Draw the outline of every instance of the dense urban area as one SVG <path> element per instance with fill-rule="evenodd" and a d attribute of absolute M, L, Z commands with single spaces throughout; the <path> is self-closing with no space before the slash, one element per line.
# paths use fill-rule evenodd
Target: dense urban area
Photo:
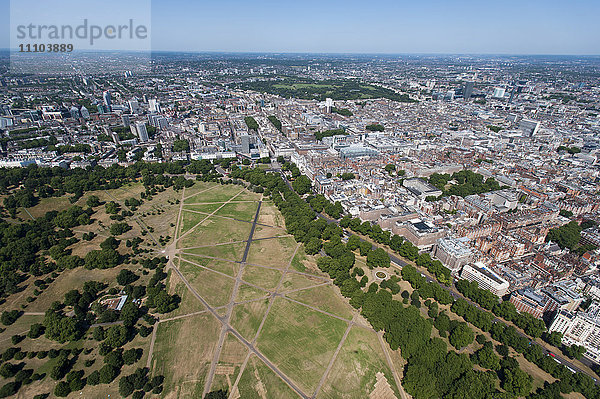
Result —
<path fill-rule="evenodd" d="M 99 56 L 73 53 L 71 75 L 17 73 L 0 66 L 0 397 L 37 398 L 57 397 L 350 398 L 600 398 L 600 217 L 600 59 L 596 57 L 272 55 L 155 53 L 147 69 L 130 57 Z"/>

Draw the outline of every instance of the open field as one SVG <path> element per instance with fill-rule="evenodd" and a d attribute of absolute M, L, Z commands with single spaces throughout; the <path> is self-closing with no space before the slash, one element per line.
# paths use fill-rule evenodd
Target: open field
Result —
<path fill-rule="evenodd" d="M 336 360 L 323 388 L 317 398 L 344 399 L 356 399 L 367 398 L 374 388 L 376 380 L 376 373 L 382 372 L 395 393 L 399 398 L 392 374 L 386 363 L 385 356 L 374 332 L 353 326 Z"/>
<path fill-rule="evenodd" d="M 352 319 L 352 313 L 348 303 L 334 292 L 339 289 L 329 284 L 294 292 L 286 294 L 287 297 L 312 306 L 327 312 L 337 315 L 346 319 Z"/>
<path fill-rule="evenodd" d="M 253 264 L 269 266 L 284 269 L 289 263 L 297 245 L 293 237 L 285 237 L 283 238 L 277 238 L 273 239 L 256 241 L 252 243 L 248 257 L 248 263 Z"/>
<path fill-rule="evenodd" d="M 191 247 L 211 244 L 224 243 L 247 240 L 251 227 L 251 223 L 239 222 L 228 219 L 215 217 L 212 217 L 202 223 L 179 241 L 180 248 Z"/>
<path fill-rule="evenodd" d="M 240 220 L 249 221 L 249 222 L 253 220 L 258 206 L 258 202 L 232 202 L 225 204 L 214 214 L 218 216 L 228 217 Z"/>
<path fill-rule="evenodd" d="M 219 327 L 218 322 L 210 315 L 205 314 L 162 323 L 158 327 L 154 353 L 153 366 L 154 371 L 165 375 L 165 392 L 169 398 L 180 398 L 197 397 L 202 393 L 206 375 L 212 359 L 217 342 Z"/>
<path fill-rule="evenodd" d="M 240 243 L 226 244 L 188 248 L 181 249 L 185 254 L 198 255 L 197 257 L 212 257 L 230 260 L 233 261 L 241 261 L 244 250 L 246 246 L 246 242 L 238 242 Z"/>
<path fill-rule="evenodd" d="M 252 340 L 253 339 L 266 312 L 268 304 L 268 299 L 261 300 L 240 304 L 234 306 L 231 324 L 242 336 L 248 340 Z"/>
<path fill-rule="evenodd" d="M 233 289 L 234 281 L 233 279 L 214 272 L 210 270 L 204 269 L 185 261 L 180 261 L 180 269 L 186 278 L 198 293 L 212 306 L 217 307 L 222 306 L 227 304 L 230 298 Z"/>
<path fill-rule="evenodd" d="M 239 382 L 238 388 L 241 398 L 258 399 L 282 399 L 295 398 L 299 397 L 293 390 L 261 361 L 254 356 L 249 359 L 248 364 Z"/>
<path fill-rule="evenodd" d="M 257 342 L 260 350 L 276 365 L 299 385 L 305 392 L 311 392 L 315 389 L 346 329 L 346 323 L 342 321 L 312 310 L 284 299 L 276 299 Z"/>

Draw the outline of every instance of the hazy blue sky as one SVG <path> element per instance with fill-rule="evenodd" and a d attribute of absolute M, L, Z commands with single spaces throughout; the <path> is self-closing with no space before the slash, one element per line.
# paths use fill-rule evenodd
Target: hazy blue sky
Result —
<path fill-rule="evenodd" d="M 283 52 L 443 53 L 573 54 L 600 54 L 600 0 L 507 0 L 496 2 L 481 0 L 416 0 L 412 1 L 392 0 L 298 1 L 182 0 L 152 0 L 152 47 L 156 50 Z M 8 30 L 9 0 L 0 0 L 0 48 L 9 47 Z M 72 16 L 75 21 L 80 19 L 76 9 L 61 9 L 60 12 Z M 110 4 L 110 0 L 86 3 L 98 8 Z"/>

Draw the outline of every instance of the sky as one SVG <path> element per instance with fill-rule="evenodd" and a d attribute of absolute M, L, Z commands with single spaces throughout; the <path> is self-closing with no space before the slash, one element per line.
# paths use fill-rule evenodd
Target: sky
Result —
<path fill-rule="evenodd" d="M 361 0 L 330 1 L 300 0 L 295 1 L 229 0 L 147 0 L 151 5 L 151 46 L 153 50 L 168 51 L 362 53 L 525 54 L 555 54 L 600 55 L 600 0 L 506 0 L 502 1 L 470 0 Z M 135 14 L 147 11 L 125 6 L 128 1 L 106 0 L 95 2 L 78 2 L 79 7 L 60 7 L 56 5 L 64 0 L 38 0 L 41 7 L 28 7 L 27 14 L 32 20 L 44 21 L 48 13 L 41 5 L 51 3 L 55 10 L 60 10 L 63 19 L 81 20 L 81 7 L 85 4 L 104 11 L 109 10 L 119 16 L 135 18 Z M 0 48 L 10 47 L 10 0 L 0 0 Z M 12 0 L 17 8 L 21 0 Z"/>

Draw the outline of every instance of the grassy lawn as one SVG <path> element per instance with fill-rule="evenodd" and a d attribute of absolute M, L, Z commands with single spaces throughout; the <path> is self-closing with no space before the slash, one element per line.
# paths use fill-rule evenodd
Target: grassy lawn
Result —
<path fill-rule="evenodd" d="M 245 241 L 240 243 L 228 244 L 202 247 L 190 248 L 183 249 L 185 253 L 213 257 L 235 261 L 241 261 L 246 245 Z"/>
<path fill-rule="evenodd" d="M 235 302 L 240 302 L 257 299 L 267 296 L 270 293 L 246 284 L 240 284 L 238 292 L 236 297 Z"/>
<path fill-rule="evenodd" d="M 264 316 L 268 305 L 268 299 L 255 301 L 234 306 L 231 320 L 231 324 L 242 336 L 248 340 L 252 340 L 253 339 Z"/>
<path fill-rule="evenodd" d="M 329 278 L 329 276 L 321 271 L 317 266 L 316 261 L 317 256 L 307 255 L 305 252 L 304 247 L 302 244 L 298 249 L 292 261 L 291 266 L 292 269 L 301 272 L 308 273 Z"/>
<path fill-rule="evenodd" d="M 252 242 L 250 248 L 247 261 L 254 264 L 276 267 L 283 269 L 289 264 L 295 249 L 297 245 L 295 241 L 292 237 L 284 237 L 275 239 L 255 241 Z"/>
<path fill-rule="evenodd" d="M 263 201 L 259 215 L 258 222 L 261 223 L 272 226 L 285 228 L 285 223 L 283 217 L 277 208 L 272 202 L 268 201 Z"/>
<path fill-rule="evenodd" d="M 376 373 L 383 372 L 388 382 L 394 389 L 396 397 L 400 397 L 396 388 L 392 373 L 386 363 L 385 356 L 374 332 L 358 327 L 353 327 L 350 332 L 319 394 L 318 398 L 354 399 L 367 398 L 373 389 L 376 381 Z"/>
<path fill-rule="evenodd" d="M 226 185 L 219 185 L 215 187 L 210 189 L 203 192 L 199 191 L 198 195 L 195 195 L 184 200 L 184 204 L 204 203 L 217 202 L 224 202 L 229 200 L 235 196 L 243 190 L 240 186 Z M 188 195 L 186 189 L 186 197 Z"/>
<path fill-rule="evenodd" d="M 332 285 L 326 285 L 293 292 L 286 295 L 287 296 L 298 301 L 339 316 L 349 320 L 352 319 L 352 307 L 347 302 L 343 300 Z"/>
<path fill-rule="evenodd" d="M 258 203 L 254 202 L 231 202 L 226 204 L 220 209 L 214 215 L 229 217 L 240 220 L 249 221 L 253 221 L 255 216 L 258 205 Z"/>
<path fill-rule="evenodd" d="M 268 269 L 250 265 L 246 265 L 243 274 L 242 279 L 247 282 L 251 283 L 266 289 L 271 290 L 275 288 L 281 279 L 282 274 L 279 270 Z"/>
<path fill-rule="evenodd" d="M 343 335 L 346 328 L 345 322 L 311 310 L 303 306 L 278 298 L 274 302 L 257 342 L 260 350 L 287 375 L 296 382 L 303 391 L 312 392 L 316 387 Z"/>
<path fill-rule="evenodd" d="M 214 307 L 225 305 L 229 302 L 234 286 L 234 280 L 230 278 L 199 267 L 185 261 L 181 261 L 179 269 L 186 278 L 190 284 L 198 293 L 201 297 Z"/>
<path fill-rule="evenodd" d="M 204 213 L 209 214 L 213 212 L 223 205 L 225 203 L 221 202 L 217 202 L 218 203 L 195 204 L 197 205 L 185 205 L 183 209 L 186 210 L 190 210 Z"/>
<path fill-rule="evenodd" d="M 178 308 L 171 312 L 160 316 L 163 318 L 169 318 L 205 310 L 204 305 L 190 292 L 177 273 L 169 271 L 168 286 L 168 291 L 170 295 L 176 294 L 180 296 L 181 300 Z"/>
<path fill-rule="evenodd" d="M 160 323 L 157 333 L 152 370 L 154 374 L 165 374 L 164 391 L 163 396 L 178 398 L 200 397 L 202 393 L 204 385 L 218 340 L 220 326 L 217 320 L 212 316 L 203 314 L 173 321 Z"/>
<path fill-rule="evenodd" d="M 288 292 L 295 289 L 304 288 L 318 284 L 327 281 L 319 278 L 310 276 L 293 273 L 287 273 L 284 278 L 280 290 L 283 293 Z"/>
<path fill-rule="evenodd" d="M 211 217 L 198 226 L 181 240 L 178 243 L 179 248 L 193 247 L 213 244 L 224 243 L 247 240 L 251 229 L 251 223 L 233 221 L 233 220 L 215 217 Z"/>
<path fill-rule="evenodd" d="M 237 264 L 232 262 L 222 261 L 191 255 L 186 254 L 182 254 L 181 258 L 190 262 L 204 266 L 212 270 L 229 275 L 229 276 L 234 277 L 237 272 L 238 268 Z"/>
<path fill-rule="evenodd" d="M 195 181 L 194 185 L 192 186 L 193 187 L 185 188 L 185 194 L 184 192 L 185 197 L 189 197 L 190 199 L 194 198 L 193 196 L 213 187 L 217 187 L 219 185 L 218 184 L 210 182 Z"/>
<path fill-rule="evenodd" d="M 262 198 L 262 194 L 256 193 L 246 190 L 244 190 L 241 194 L 236 197 L 235 197 L 234 201 L 258 201 Z M 233 187 L 237 187 L 239 190 L 239 186 L 230 186 Z"/>
<path fill-rule="evenodd" d="M 181 226 L 179 236 L 181 236 L 202 221 L 208 217 L 208 215 L 194 212 L 190 212 L 185 210 L 182 213 L 181 222 Z"/>
<path fill-rule="evenodd" d="M 283 228 L 276 227 L 272 227 L 264 226 L 257 224 L 255 230 L 253 238 L 256 239 L 265 239 L 275 237 L 279 237 L 289 235 Z"/>
<path fill-rule="evenodd" d="M 234 383 L 241 368 L 243 362 L 247 355 L 248 350 L 235 336 L 228 332 L 225 339 L 211 388 L 211 391 L 221 389 L 231 391 Z"/>
<path fill-rule="evenodd" d="M 238 386 L 240 397 L 246 399 L 286 399 L 299 397 L 294 391 L 259 359 L 252 355 L 240 379 Z"/>

